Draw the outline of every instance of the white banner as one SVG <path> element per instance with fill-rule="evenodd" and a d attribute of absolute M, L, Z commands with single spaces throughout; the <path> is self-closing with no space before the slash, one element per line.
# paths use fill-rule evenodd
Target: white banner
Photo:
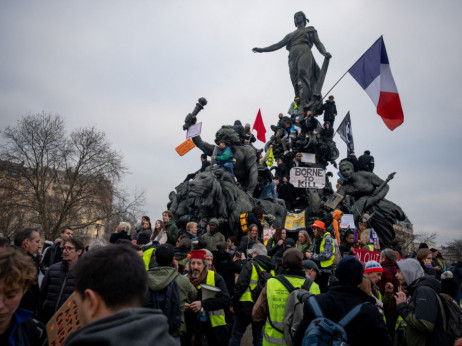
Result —
<path fill-rule="evenodd" d="M 305 163 L 316 163 L 316 161 L 315 154 L 311 153 L 302 153 L 302 159 L 301 161 Z"/>
<path fill-rule="evenodd" d="M 290 181 L 294 186 L 296 188 L 310 188 L 321 189 L 325 187 L 325 178 L 326 172 L 323 168 L 301 167 L 293 167 L 290 172 Z"/>
<path fill-rule="evenodd" d="M 340 228 L 345 229 L 349 228 L 354 229 L 356 229 L 354 218 L 353 214 L 343 214 L 341 220 L 340 224 Z"/>

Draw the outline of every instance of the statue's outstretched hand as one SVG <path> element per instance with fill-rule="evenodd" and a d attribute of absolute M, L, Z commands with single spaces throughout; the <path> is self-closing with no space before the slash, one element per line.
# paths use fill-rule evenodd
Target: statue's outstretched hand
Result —
<path fill-rule="evenodd" d="M 329 59 L 333 57 L 332 56 L 329 52 L 327 52 L 324 54 L 325 58 Z"/>
<path fill-rule="evenodd" d="M 260 48 L 256 48 L 256 47 L 251 50 L 255 53 L 261 53 L 261 49 Z"/>

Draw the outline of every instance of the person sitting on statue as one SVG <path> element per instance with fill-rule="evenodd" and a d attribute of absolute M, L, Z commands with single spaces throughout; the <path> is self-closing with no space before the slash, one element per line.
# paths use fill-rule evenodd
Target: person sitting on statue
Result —
<path fill-rule="evenodd" d="M 206 168 L 211 165 L 210 161 L 207 160 L 207 155 L 203 154 L 201 154 L 200 159 L 202 164 L 200 169 L 194 173 L 188 174 L 184 181 L 185 182 L 186 182 L 192 179 L 198 174 L 205 171 Z"/>
<path fill-rule="evenodd" d="M 284 151 L 284 155 L 288 153 L 288 152 L 292 152 L 293 144 L 298 136 L 299 135 L 299 131 L 297 129 L 293 124 L 292 120 L 288 118 L 285 120 L 284 127 L 284 132 L 281 141 Z"/>
<path fill-rule="evenodd" d="M 314 117 L 313 113 L 309 110 L 308 110 L 305 115 L 304 119 L 301 124 L 302 129 L 304 133 L 311 133 L 317 129 L 319 123 L 318 120 Z"/>
<path fill-rule="evenodd" d="M 252 133 L 249 123 L 246 123 L 244 129 L 244 144 L 247 144 L 252 145 L 256 140 L 255 136 Z"/>
<path fill-rule="evenodd" d="M 278 157 L 277 160 L 277 166 L 274 166 L 269 169 L 271 170 L 275 169 L 276 176 L 283 177 L 289 177 L 290 175 L 290 170 L 281 157 Z"/>
<path fill-rule="evenodd" d="M 334 99 L 334 96 L 330 95 L 324 104 L 321 109 L 322 110 L 324 111 L 324 119 L 323 117 L 324 122 L 328 122 L 332 125 L 330 126 L 333 127 L 336 115 L 337 115 L 337 111 Z"/>
<path fill-rule="evenodd" d="M 240 120 L 235 120 L 233 127 L 234 131 L 237 133 L 238 133 L 241 143 L 244 143 L 244 136 L 245 136 L 244 132 L 244 128 Z"/>
<path fill-rule="evenodd" d="M 290 107 L 288 111 L 288 113 L 291 117 L 291 119 L 294 123 L 298 122 L 297 117 L 299 113 L 300 109 L 301 110 L 299 106 L 300 104 L 300 97 L 296 96 L 294 100 L 290 105 Z"/>
<path fill-rule="evenodd" d="M 235 177 L 234 171 L 233 164 L 232 160 L 234 156 L 231 150 L 224 140 L 220 140 L 218 144 L 220 149 L 220 153 L 216 156 L 212 155 L 211 159 L 216 161 L 218 165 L 225 168 L 230 172 L 233 177 Z"/>
<path fill-rule="evenodd" d="M 260 199 L 265 199 L 270 200 L 275 203 L 277 203 L 281 205 L 285 208 L 286 208 L 285 201 L 282 199 L 278 198 L 278 193 L 277 188 L 280 183 L 280 177 L 276 176 L 275 175 L 272 182 L 268 183 L 263 190 L 260 196 Z"/>

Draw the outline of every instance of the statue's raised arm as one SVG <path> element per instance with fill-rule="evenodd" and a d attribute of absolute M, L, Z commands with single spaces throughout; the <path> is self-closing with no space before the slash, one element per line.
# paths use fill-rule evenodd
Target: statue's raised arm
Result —
<path fill-rule="evenodd" d="M 321 95 L 314 95 L 314 89 L 320 90 L 322 85 L 317 85 L 322 83 L 324 79 L 321 75 L 321 71 L 312 54 L 312 48 L 314 44 L 319 52 L 327 59 L 331 59 L 331 54 L 327 52 L 319 38 L 316 30 L 312 26 L 306 27 L 308 20 L 303 12 L 297 12 L 294 16 L 294 22 L 297 29 L 287 35 L 279 42 L 264 48 L 253 48 L 252 51 L 256 53 L 270 52 L 278 50 L 285 46 L 289 53 L 289 69 L 291 80 L 295 93 L 295 97 L 300 97 L 301 110 L 314 103 L 309 101 L 318 101 Z M 323 71 L 324 76 L 327 71 Z"/>

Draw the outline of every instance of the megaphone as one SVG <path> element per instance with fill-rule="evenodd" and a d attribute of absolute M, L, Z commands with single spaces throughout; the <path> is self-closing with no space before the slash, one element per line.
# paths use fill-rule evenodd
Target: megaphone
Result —
<path fill-rule="evenodd" d="M 208 299 L 211 298 L 215 298 L 216 294 L 222 291 L 221 290 L 221 289 L 217 287 L 205 284 L 201 284 L 202 296 L 202 300 Z"/>

